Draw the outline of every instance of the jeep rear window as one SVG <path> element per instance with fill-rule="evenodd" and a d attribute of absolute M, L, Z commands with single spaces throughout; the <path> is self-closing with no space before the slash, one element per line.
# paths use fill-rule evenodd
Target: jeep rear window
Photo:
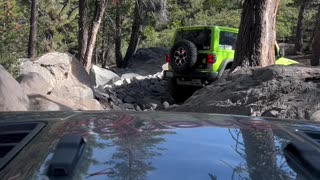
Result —
<path fill-rule="evenodd" d="M 237 35 L 236 33 L 226 32 L 220 32 L 220 38 L 219 47 L 220 49 L 231 50 L 235 50 L 236 45 Z"/>
<path fill-rule="evenodd" d="M 210 48 L 211 30 L 192 30 L 188 31 L 180 30 L 182 31 L 178 31 L 176 35 L 176 42 L 180 40 L 185 39 L 190 41 L 194 43 L 196 46 L 198 50 L 209 50 Z"/>

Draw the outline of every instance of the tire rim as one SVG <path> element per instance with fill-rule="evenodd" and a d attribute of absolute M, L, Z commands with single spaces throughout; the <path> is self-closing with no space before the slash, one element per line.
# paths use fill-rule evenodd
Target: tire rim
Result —
<path fill-rule="evenodd" d="M 174 53 L 174 57 L 176 65 L 181 66 L 185 64 L 187 56 L 187 52 L 183 47 L 179 47 Z"/>

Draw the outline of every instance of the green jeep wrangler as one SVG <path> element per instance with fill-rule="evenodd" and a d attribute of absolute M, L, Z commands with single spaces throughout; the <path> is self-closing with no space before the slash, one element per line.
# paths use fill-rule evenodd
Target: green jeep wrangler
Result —
<path fill-rule="evenodd" d="M 218 26 L 195 26 L 191 27 L 183 27 L 176 30 L 170 54 L 166 54 L 166 61 L 168 64 L 168 69 L 164 71 L 164 79 L 170 79 L 176 89 L 181 86 L 188 86 L 201 87 L 221 77 L 224 71 L 231 68 L 234 56 L 238 29 Z M 279 47 L 276 43 L 276 58 L 277 56 L 276 64 L 281 65 L 289 65 L 298 63 L 298 62 L 281 57 Z"/>

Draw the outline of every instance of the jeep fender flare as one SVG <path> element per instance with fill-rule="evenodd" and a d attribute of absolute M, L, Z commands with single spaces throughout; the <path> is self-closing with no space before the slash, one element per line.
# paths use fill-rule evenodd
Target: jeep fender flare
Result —
<path fill-rule="evenodd" d="M 226 61 L 225 59 L 221 65 L 220 65 L 217 78 L 220 79 L 218 78 L 222 77 L 223 73 L 225 70 L 228 64 L 233 63 L 233 59 L 226 59 Z"/>

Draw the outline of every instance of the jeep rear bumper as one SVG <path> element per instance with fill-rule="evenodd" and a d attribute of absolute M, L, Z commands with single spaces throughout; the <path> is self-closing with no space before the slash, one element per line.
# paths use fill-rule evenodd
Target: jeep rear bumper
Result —
<path fill-rule="evenodd" d="M 179 78 L 180 80 L 191 81 L 193 79 L 202 79 L 200 80 L 211 82 L 217 79 L 218 77 L 218 73 L 214 72 L 194 72 L 187 74 L 178 74 L 172 71 L 165 70 L 163 78 L 166 79 L 175 78 Z"/>

